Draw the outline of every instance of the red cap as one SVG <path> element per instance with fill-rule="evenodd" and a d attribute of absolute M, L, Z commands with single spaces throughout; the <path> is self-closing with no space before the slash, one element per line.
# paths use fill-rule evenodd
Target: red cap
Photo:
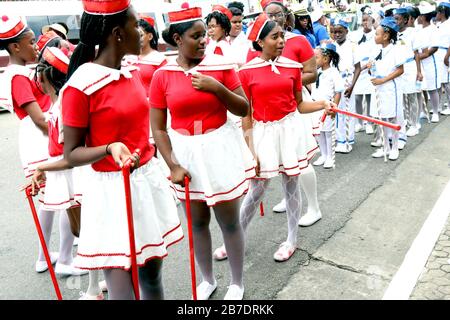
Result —
<path fill-rule="evenodd" d="M 4 15 L 0 17 L 0 38 L 1 40 L 5 40 L 14 38 L 23 32 L 24 30 L 27 26 L 26 22 L 19 17 L 17 16 L 10 16 Z"/>
<path fill-rule="evenodd" d="M 43 57 L 45 60 L 47 62 L 54 67 L 60 71 L 65 74 L 67 74 L 70 60 L 69 59 L 59 48 L 54 47 L 45 48 L 45 49 L 43 53 Z"/>
<path fill-rule="evenodd" d="M 271 21 L 270 20 L 265 13 L 261 13 L 257 18 L 254 23 L 250 32 L 248 36 L 248 39 L 251 41 L 256 41 L 258 40 L 262 30 L 267 22 Z"/>
<path fill-rule="evenodd" d="M 168 13 L 169 19 L 170 24 L 175 24 L 180 23 L 197 20 L 202 19 L 202 9 L 199 7 L 193 7 L 195 8 L 191 8 L 183 10 L 171 12 Z"/>
<path fill-rule="evenodd" d="M 264 10 L 269 4 L 274 3 L 278 3 L 282 5 L 284 5 L 283 2 L 283 0 L 261 0 L 261 6 L 263 9 Z"/>
<path fill-rule="evenodd" d="M 217 11 L 225 15 L 231 20 L 233 15 L 231 11 L 225 7 L 221 5 L 213 5 L 212 9 L 212 13 L 213 12 Z"/>
<path fill-rule="evenodd" d="M 155 26 L 155 21 L 152 17 L 148 16 L 141 16 L 140 18 L 147 22 L 148 23 L 153 27 Z"/>
<path fill-rule="evenodd" d="M 127 9 L 130 5 L 130 0 L 82 0 L 83 4 L 84 12 L 95 15 L 110 15 L 118 13 L 123 11 Z"/>
<path fill-rule="evenodd" d="M 53 39 L 59 37 L 54 31 L 49 31 L 40 36 L 39 37 L 36 43 L 37 49 L 40 52 L 44 49 L 47 44 Z"/>

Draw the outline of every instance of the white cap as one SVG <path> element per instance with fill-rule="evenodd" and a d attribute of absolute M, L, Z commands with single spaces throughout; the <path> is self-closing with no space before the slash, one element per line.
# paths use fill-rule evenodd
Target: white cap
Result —
<path fill-rule="evenodd" d="M 430 13 L 434 11 L 435 11 L 435 6 L 430 4 L 431 3 L 425 2 L 421 2 L 418 8 L 419 10 L 421 15 Z"/>
<path fill-rule="evenodd" d="M 61 33 L 67 38 L 67 32 L 65 28 L 61 25 L 57 23 L 52 23 L 54 24 L 43 26 L 41 30 L 41 31 L 43 34 L 47 32 L 51 29 L 55 30 Z"/>
<path fill-rule="evenodd" d="M 310 17 L 311 15 L 311 19 L 313 23 L 317 21 L 324 15 L 322 9 L 320 7 L 316 7 L 318 8 L 315 8 L 313 12 L 311 12 Z"/>
<path fill-rule="evenodd" d="M 4 15 L 0 16 L 0 39 L 3 40 L 11 39 L 17 36 L 24 31 L 27 26 L 26 22 L 24 18 L 19 16 L 11 16 Z"/>

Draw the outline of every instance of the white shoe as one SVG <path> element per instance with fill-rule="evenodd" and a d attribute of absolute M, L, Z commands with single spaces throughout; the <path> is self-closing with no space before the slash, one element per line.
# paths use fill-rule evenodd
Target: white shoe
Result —
<path fill-rule="evenodd" d="M 368 124 L 367 124 L 365 129 L 366 133 L 366 134 L 370 135 L 374 133 L 374 130 L 372 125 Z"/>
<path fill-rule="evenodd" d="M 46 272 L 44 271 L 48 270 L 48 266 L 46 260 L 42 261 L 36 261 L 35 266 L 35 271 L 39 273 Z M 52 265 L 54 265 L 57 261 L 59 257 L 59 252 L 50 252 L 49 254 Z"/>
<path fill-rule="evenodd" d="M 213 258 L 218 261 L 220 261 L 224 260 L 228 258 L 227 253 L 225 246 L 226 245 L 223 245 L 221 246 L 215 250 L 213 254 Z"/>
<path fill-rule="evenodd" d="M 217 282 L 218 281 L 214 280 L 214 284 L 210 284 L 209 282 L 205 281 L 201 282 L 199 286 L 197 286 L 197 300 L 208 300 L 212 293 L 216 290 L 217 286 Z"/>
<path fill-rule="evenodd" d="M 421 125 L 419 121 L 416 125 L 416 127 L 419 131 L 421 129 Z"/>
<path fill-rule="evenodd" d="M 382 146 L 382 144 L 381 140 L 375 140 L 377 141 L 372 141 L 371 144 L 372 147 L 378 147 L 378 148 Z"/>
<path fill-rule="evenodd" d="M 324 156 L 320 156 L 314 163 L 313 161 L 313 165 L 316 166 L 320 166 L 324 164 L 326 159 L 325 158 Z"/>
<path fill-rule="evenodd" d="M 281 203 L 279 203 L 273 207 L 273 211 L 277 213 L 281 213 L 286 212 L 286 200 L 284 198 L 279 202 Z"/>
<path fill-rule="evenodd" d="M 420 112 L 419 119 L 427 119 L 427 117 L 425 113 L 424 112 Z"/>
<path fill-rule="evenodd" d="M 436 114 L 433 114 L 431 118 L 431 122 L 434 123 L 438 123 L 439 121 L 439 116 L 436 112 Z"/>
<path fill-rule="evenodd" d="M 411 127 L 407 130 L 406 134 L 408 137 L 412 137 L 417 135 L 419 132 L 419 130 L 415 127 Z"/>
<path fill-rule="evenodd" d="M 60 263 L 56 263 L 55 269 L 55 273 L 59 275 L 66 276 L 79 276 L 83 275 L 88 274 L 88 270 L 84 270 L 77 268 L 74 267 L 73 264 L 69 265 L 65 265 Z"/>
<path fill-rule="evenodd" d="M 390 151 L 389 154 L 388 158 L 393 161 L 397 160 L 399 156 L 399 151 L 396 149 L 394 149 Z"/>
<path fill-rule="evenodd" d="M 322 218 L 321 212 L 320 211 L 318 212 L 309 212 L 305 214 L 305 215 L 301 217 L 298 223 L 298 225 L 304 227 L 311 226 Z"/>
<path fill-rule="evenodd" d="M 335 163 L 332 158 L 329 158 L 324 162 L 323 167 L 326 169 L 334 168 L 335 167 Z"/>
<path fill-rule="evenodd" d="M 374 158 L 380 158 L 384 157 L 385 153 L 383 149 L 384 148 L 380 148 L 376 150 L 377 151 L 373 153 L 372 156 Z"/>
<path fill-rule="evenodd" d="M 224 300 L 243 300 L 244 290 L 244 288 L 241 288 L 237 285 L 230 285 L 228 290 L 224 298 Z"/>
<path fill-rule="evenodd" d="M 450 115 L 450 109 L 446 108 L 448 109 L 445 109 L 440 112 L 441 114 L 442 115 L 446 115 L 444 116 Z"/>
<path fill-rule="evenodd" d="M 108 290 L 106 282 L 106 280 L 102 280 L 104 281 L 101 281 L 98 283 L 99 287 L 102 292 L 107 292 Z"/>
<path fill-rule="evenodd" d="M 91 295 L 86 293 L 78 299 L 81 300 L 104 300 L 104 296 L 102 292 L 101 292 L 97 295 Z"/>
<path fill-rule="evenodd" d="M 363 128 L 362 125 L 361 125 L 358 123 L 356 123 L 355 126 L 354 131 L 355 129 L 355 133 L 357 133 L 361 131 L 362 131 Z"/>
<path fill-rule="evenodd" d="M 349 144 L 338 143 L 335 149 L 335 152 L 340 153 L 348 153 L 352 151 L 352 146 Z"/>
<path fill-rule="evenodd" d="M 399 140 L 398 143 L 398 150 L 403 150 L 406 144 L 406 142 L 402 140 Z"/>

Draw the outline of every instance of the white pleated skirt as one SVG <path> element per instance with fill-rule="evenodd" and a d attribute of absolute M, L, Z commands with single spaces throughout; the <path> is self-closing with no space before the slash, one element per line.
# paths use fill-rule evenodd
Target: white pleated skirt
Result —
<path fill-rule="evenodd" d="M 96 172 L 92 170 L 87 172 L 87 183 L 83 187 L 83 200 L 81 212 L 81 229 L 77 255 L 74 261 L 74 265 L 79 268 L 87 270 L 117 268 L 128 270 L 131 264 L 125 193 L 122 172 Z M 175 202 L 170 189 L 169 182 L 162 172 L 158 163 L 159 159 L 153 158 L 146 164 L 134 171 L 130 176 L 137 261 L 138 266 L 143 266 L 149 259 L 167 257 L 167 248 L 181 240 L 183 236 Z"/>
<path fill-rule="evenodd" d="M 299 175 L 302 171 L 308 167 L 309 162 L 318 150 L 317 142 L 313 136 L 311 126 L 307 119 L 302 118 L 299 112 L 295 111 L 278 121 L 268 122 L 263 122 L 255 121 L 253 131 L 253 140 L 254 146 L 260 165 L 260 178 L 272 178 L 282 173 L 291 176 Z"/>
<path fill-rule="evenodd" d="M 221 202 L 230 201 L 239 198 L 249 189 L 249 179 L 254 177 L 256 163 L 250 150 L 245 142 L 242 132 L 232 120 L 228 118 L 227 122 L 219 128 L 206 134 L 189 136 L 180 134 L 174 130 L 169 130 L 173 151 L 176 161 L 189 172 L 192 178 L 190 184 L 190 199 L 197 201 L 204 201 L 209 207 Z M 186 200 L 185 189 L 179 185 L 172 184 L 178 199 Z"/>
<path fill-rule="evenodd" d="M 42 133 L 33 122 L 30 116 L 27 116 L 20 121 L 19 130 L 19 154 L 26 179 L 32 176 L 37 166 L 38 166 L 49 159 L 48 148 L 48 137 Z"/>

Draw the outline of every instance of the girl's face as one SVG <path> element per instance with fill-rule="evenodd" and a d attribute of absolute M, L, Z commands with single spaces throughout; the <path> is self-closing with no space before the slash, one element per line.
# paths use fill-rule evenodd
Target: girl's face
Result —
<path fill-rule="evenodd" d="M 262 47 L 263 53 L 267 56 L 273 57 L 277 57 L 281 55 L 285 45 L 284 32 L 282 28 L 278 25 L 276 25 L 266 37 L 262 40 L 258 40 L 258 44 Z"/>
<path fill-rule="evenodd" d="M 308 18 L 306 17 L 300 17 L 299 20 L 300 24 L 303 29 L 307 29 L 308 25 Z"/>
<path fill-rule="evenodd" d="M 334 29 L 334 25 L 332 25 L 330 24 L 329 30 L 330 38 L 335 41 L 336 40 L 335 37 Z"/>
<path fill-rule="evenodd" d="M 334 35 L 335 39 L 338 44 L 343 44 L 341 43 L 345 42 L 348 31 L 348 30 L 340 25 L 336 25 L 334 28 Z"/>
<path fill-rule="evenodd" d="M 242 26 L 243 16 L 233 16 L 231 20 L 231 27 L 230 36 L 235 37 L 236 37 L 240 34 L 242 30 Z"/>
<path fill-rule="evenodd" d="M 373 26 L 373 20 L 369 15 L 365 14 L 362 17 L 362 24 L 363 28 L 366 33 L 371 31 Z"/>
<path fill-rule="evenodd" d="M 184 32 L 182 36 L 175 34 L 173 39 L 176 41 L 179 52 L 182 55 L 186 58 L 190 60 L 203 58 L 204 56 L 206 45 L 206 30 L 204 22 L 199 20 L 194 23 L 192 27 L 185 32 Z"/>
<path fill-rule="evenodd" d="M 142 36 L 141 39 L 141 49 L 147 48 L 150 47 L 150 42 L 153 38 L 153 34 L 151 32 L 147 32 L 141 27 L 139 27 Z"/>
<path fill-rule="evenodd" d="M 386 32 L 385 32 L 383 27 L 382 26 L 378 26 L 376 30 L 375 37 L 375 43 L 383 45 L 384 44 L 389 43 L 389 34 Z"/>
<path fill-rule="evenodd" d="M 126 23 L 123 28 L 124 36 L 121 42 L 125 51 L 125 54 L 139 55 L 141 50 L 141 44 L 142 42 L 141 38 L 142 34 L 138 25 L 139 19 L 135 11 L 131 6 L 128 10 L 128 18 Z"/>
<path fill-rule="evenodd" d="M 31 63 L 35 62 L 38 56 L 34 32 L 31 30 L 23 34 L 22 38 L 16 43 L 12 49 L 12 54 L 14 54 L 27 63 Z"/>
<path fill-rule="evenodd" d="M 330 62 L 330 57 L 326 55 L 324 55 L 321 49 L 316 49 L 315 51 L 315 55 L 317 68 L 323 68 L 324 66 L 328 66 Z"/>
<path fill-rule="evenodd" d="M 208 36 L 213 40 L 218 41 L 225 37 L 225 32 L 223 28 L 222 28 L 220 24 L 218 24 L 215 18 L 212 18 L 209 22 L 207 27 L 208 29 Z"/>
<path fill-rule="evenodd" d="M 279 5 L 272 3 L 266 7 L 265 12 L 267 14 L 268 18 L 276 22 L 280 27 L 284 28 L 284 27 L 286 23 L 286 16 L 282 7 Z"/>

